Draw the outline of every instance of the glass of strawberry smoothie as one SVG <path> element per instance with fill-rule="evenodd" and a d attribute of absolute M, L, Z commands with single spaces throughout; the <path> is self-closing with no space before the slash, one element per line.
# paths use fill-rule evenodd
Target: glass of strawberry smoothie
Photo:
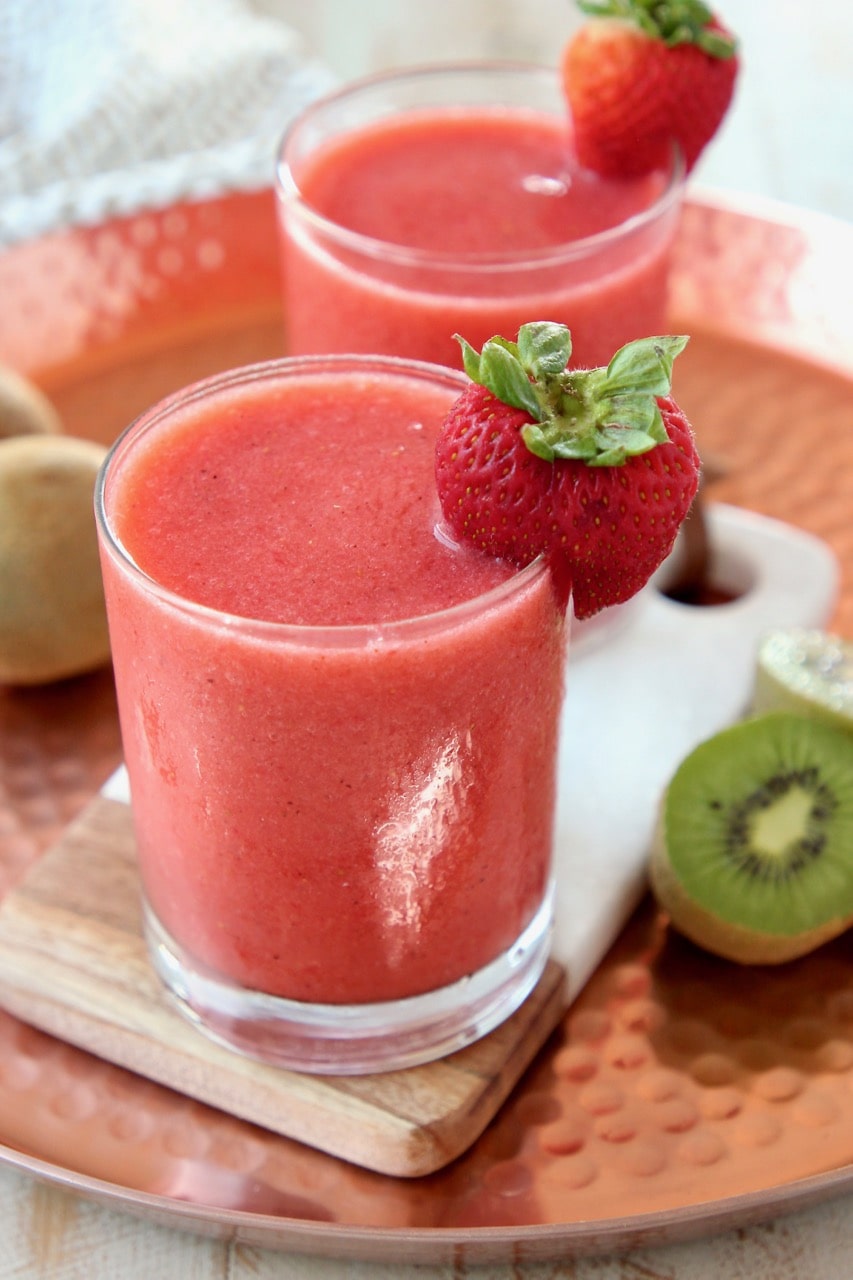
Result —
<path fill-rule="evenodd" d="M 547 959 L 551 913 L 551 850 L 557 732 L 565 657 L 565 620 L 547 566 L 538 561 L 521 571 L 450 540 L 442 531 L 433 474 L 434 436 L 465 379 L 448 369 L 380 357 L 332 356 L 289 359 L 239 369 L 190 387 L 144 413 L 115 444 L 100 474 L 96 506 L 124 749 L 130 782 L 149 947 L 156 971 L 185 1012 L 213 1037 L 262 1060 L 309 1071 L 358 1072 L 402 1067 L 443 1055 L 477 1038 L 506 1018 L 534 986 Z"/>
<path fill-rule="evenodd" d="M 626 180 L 606 179 L 582 168 L 575 156 L 569 112 L 556 70 L 528 65 L 483 64 L 420 68 L 369 78 L 310 106 L 285 134 L 278 157 L 276 183 L 288 353 L 375 352 L 459 366 L 460 354 L 452 333 L 461 331 L 476 349 L 497 332 L 513 338 L 523 322 L 542 317 L 566 324 L 573 332 L 574 365 L 603 365 L 626 341 L 666 331 L 667 275 L 683 190 L 683 164 L 676 153 L 669 169 Z"/>

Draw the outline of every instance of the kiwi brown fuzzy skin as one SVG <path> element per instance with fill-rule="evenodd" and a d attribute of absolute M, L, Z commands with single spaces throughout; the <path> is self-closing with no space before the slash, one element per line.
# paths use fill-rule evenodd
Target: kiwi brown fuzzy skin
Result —
<path fill-rule="evenodd" d="M 0 440 L 0 684 L 25 686 L 50 683 L 95 669 L 109 662 L 110 650 L 94 513 L 94 482 L 107 449 L 92 442 L 63 435 L 37 433 Z"/>
<path fill-rule="evenodd" d="M 789 931 L 764 929 L 735 919 L 720 906 L 719 896 L 696 889 L 696 881 L 686 886 L 677 848 L 673 848 L 671 796 L 680 769 L 673 777 L 661 801 L 649 866 L 649 877 L 652 891 L 676 930 L 704 949 L 725 959 L 747 965 L 779 965 L 803 956 L 853 927 L 853 846 L 846 846 L 841 862 L 841 878 L 840 891 L 832 894 L 832 905 L 809 927 L 793 928 Z M 853 742 L 848 734 L 807 717 L 780 711 L 752 717 L 747 723 L 757 725 L 762 721 L 769 729 L 821 741 L 823 750 L 837 751 L 853 789 Z M 704 743 L 687 758 L 698 760 L 710 743 Z M 715 738 L 721 740 L 733 731 L 725 730 Z"/>
<path fill-rule="evenodd" d="M 655 897 L 677 931 L 703 949 L 722 958 L 744 965 L 758 966 L 783 964 L 806 955 L 844 932 L 853 925 L 853 915 L 836 917 L 813 929 L 790 937 L 777 934 L 761 934 L 733 923 L 705 909 L 687 894 L 667 856 L 665 840 L 659 821 L 649 869 L 650 881 Z"/>
<path fill-rule="evenodd" d="M 38 387 L 13 369 L 0 365 L 0 440 L 22 435 L 50 433 L 61 433 L 62 424 L 58 413 L 51 402 Z"/>

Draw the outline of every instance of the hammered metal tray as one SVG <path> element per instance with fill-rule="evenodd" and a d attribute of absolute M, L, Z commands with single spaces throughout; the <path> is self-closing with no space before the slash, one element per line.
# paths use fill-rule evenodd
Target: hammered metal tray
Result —
<path fill-rule="evenodd" d="M 672 935 L 648 901 L 643 904 L 498 1117 L 469 1152 L 435 1175 L 404 1180 L 373 1173 L 198 1104 L 0 1014 L 0 1160 L 31 1175 L 161 1222 L 276 1248 L 351 1258 L 441 1263 L 541 1258 L 659 1243 L 740 1225 L 853 1189 L 853 947 L 850 935 L 785 969 L 744 971 L 704 955 Z M 843 586 L 833 625 L 853 635 L 853 524 L 849 515 L 853 429 L 853 314 L 837 273 L 853 251 L 853 228 L 824 218 L 697 193 L 685 210 L 673 285 L 672 328 L 694 336 L 678 367 L 678 394 L 718 475 L 708 496 L 788 521 L 825 538 L 840 560 Z M 199 376 L 282 351 L 273 204 L 269 191 L 177 207 L 21 244 L 0 257 L 0 358 L 32 375 L 54 399 L 70 432 L 109 442 L 134 414 L 163 394 Z M 0 892 L 16 883 L 110 774 L 121 756 L 111 676 L 105 671 L 43 690 L 0 690 Z"/>

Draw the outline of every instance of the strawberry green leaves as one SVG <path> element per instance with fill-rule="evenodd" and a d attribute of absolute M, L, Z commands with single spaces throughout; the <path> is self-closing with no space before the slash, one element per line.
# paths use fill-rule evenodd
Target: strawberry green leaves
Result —
<path fill-rule="evenodd" d="M 518 353 L 523 365 L 534 379 L 554 377 L 560 374 L 565 370 L 572 352 L 572 342 L 570 332 L 565 326 L 549 322 L 532 322 L 521 327 L 518 336 Z"/>
<path fill-rule="evenodd" d="M 465 339 L 455 335 L 461 346 L 465 371 L 472 381 L 488 389 L 502 402 L 512 407 L 522 409 L 537 419 L 540 412 L 539 401 L 524 365 L 518 357 L 518 349 L 516 345 L 498 336 L 491 339 L 484 345 L 482 353 L 478 354 Z"/>
<path fill-rule="evenodd" d="M 627 458 L 645 452 L 668 439 L 657 399 L 670 393 L 674 360 L 687 344 L 687 336 L 665 336 L 629 343 L 614 355 L 598 388 L 598 418 L 603 424 L 595 438 L 603 449 L 590 465 L 621 465 Z"/>
<path fill-rule="evenodd" d="M 731 36 L 716 25 L 714 12 L 700 0 L 578 0 L 579 10 L 591 16 L 617 18 L 633 22 L 648 36 L 660 39 L 670 48 L 683 44 L 694 44 L 713 57 L 726 58 L 733 56 L 736 50 L 736 42 Z"/>
<path fill-rule="evenodd" d="M 546 321 L 521 326 L 516 343 L 498 336 L 488 340 L 479 354 L 458 334 L 465 370 L 472 381 L 487 389 L 502 403 L 525 412 L 534 420 L 520 429 L 526 447 L 542 460 L 576 460 L 591 466 L 618 466 L 668 440 L 657 399 L 670 393 L 673 362 L 689 340 L 683 336 L 666 336 L 642 339 L 626 344 L 613 357 L 606 369 L 568 370 L 572 347 L 570 331 L 564 326 Z"/>

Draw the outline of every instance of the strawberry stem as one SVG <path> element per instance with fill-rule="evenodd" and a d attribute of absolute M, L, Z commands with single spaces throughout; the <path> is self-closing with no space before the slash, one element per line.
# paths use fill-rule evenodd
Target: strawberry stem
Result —
<path fill-rule="evenodd" d="M 572 348 L 570 330 L 553 322 L 536 322 L 522 326 L 514 343 L 498 335 L 488 340 L 479 354 L 461 335 L 455 335 L 461 346 L 466 374 L 504 403 L 527 413 L 531 420 L 520 429 L 525 444 L 532 453 L 548 461 L 559 459 L 579 460 L 590 466 L 620 466 L 630 457 L 644 453 L 669 440 L 657 400 L 670 393 L 674 359 L 686 347 L 687 336 L 661 336 L 636 340 L 617 350 L 607 367 L 584 370 L 567 368 Z"/>
<path fill-rule="evenodd" d="M 724 59 L 734 56 L 737 47 L 735 39 L 717 23 L 714 13 L 702 0 L 577 0 L 579 9 L 590 16 L 617 18 L 632 22 L 651 38 L 660 39 L 669 47 L 685 44 L 694 44 L 711 56 Z"/>

